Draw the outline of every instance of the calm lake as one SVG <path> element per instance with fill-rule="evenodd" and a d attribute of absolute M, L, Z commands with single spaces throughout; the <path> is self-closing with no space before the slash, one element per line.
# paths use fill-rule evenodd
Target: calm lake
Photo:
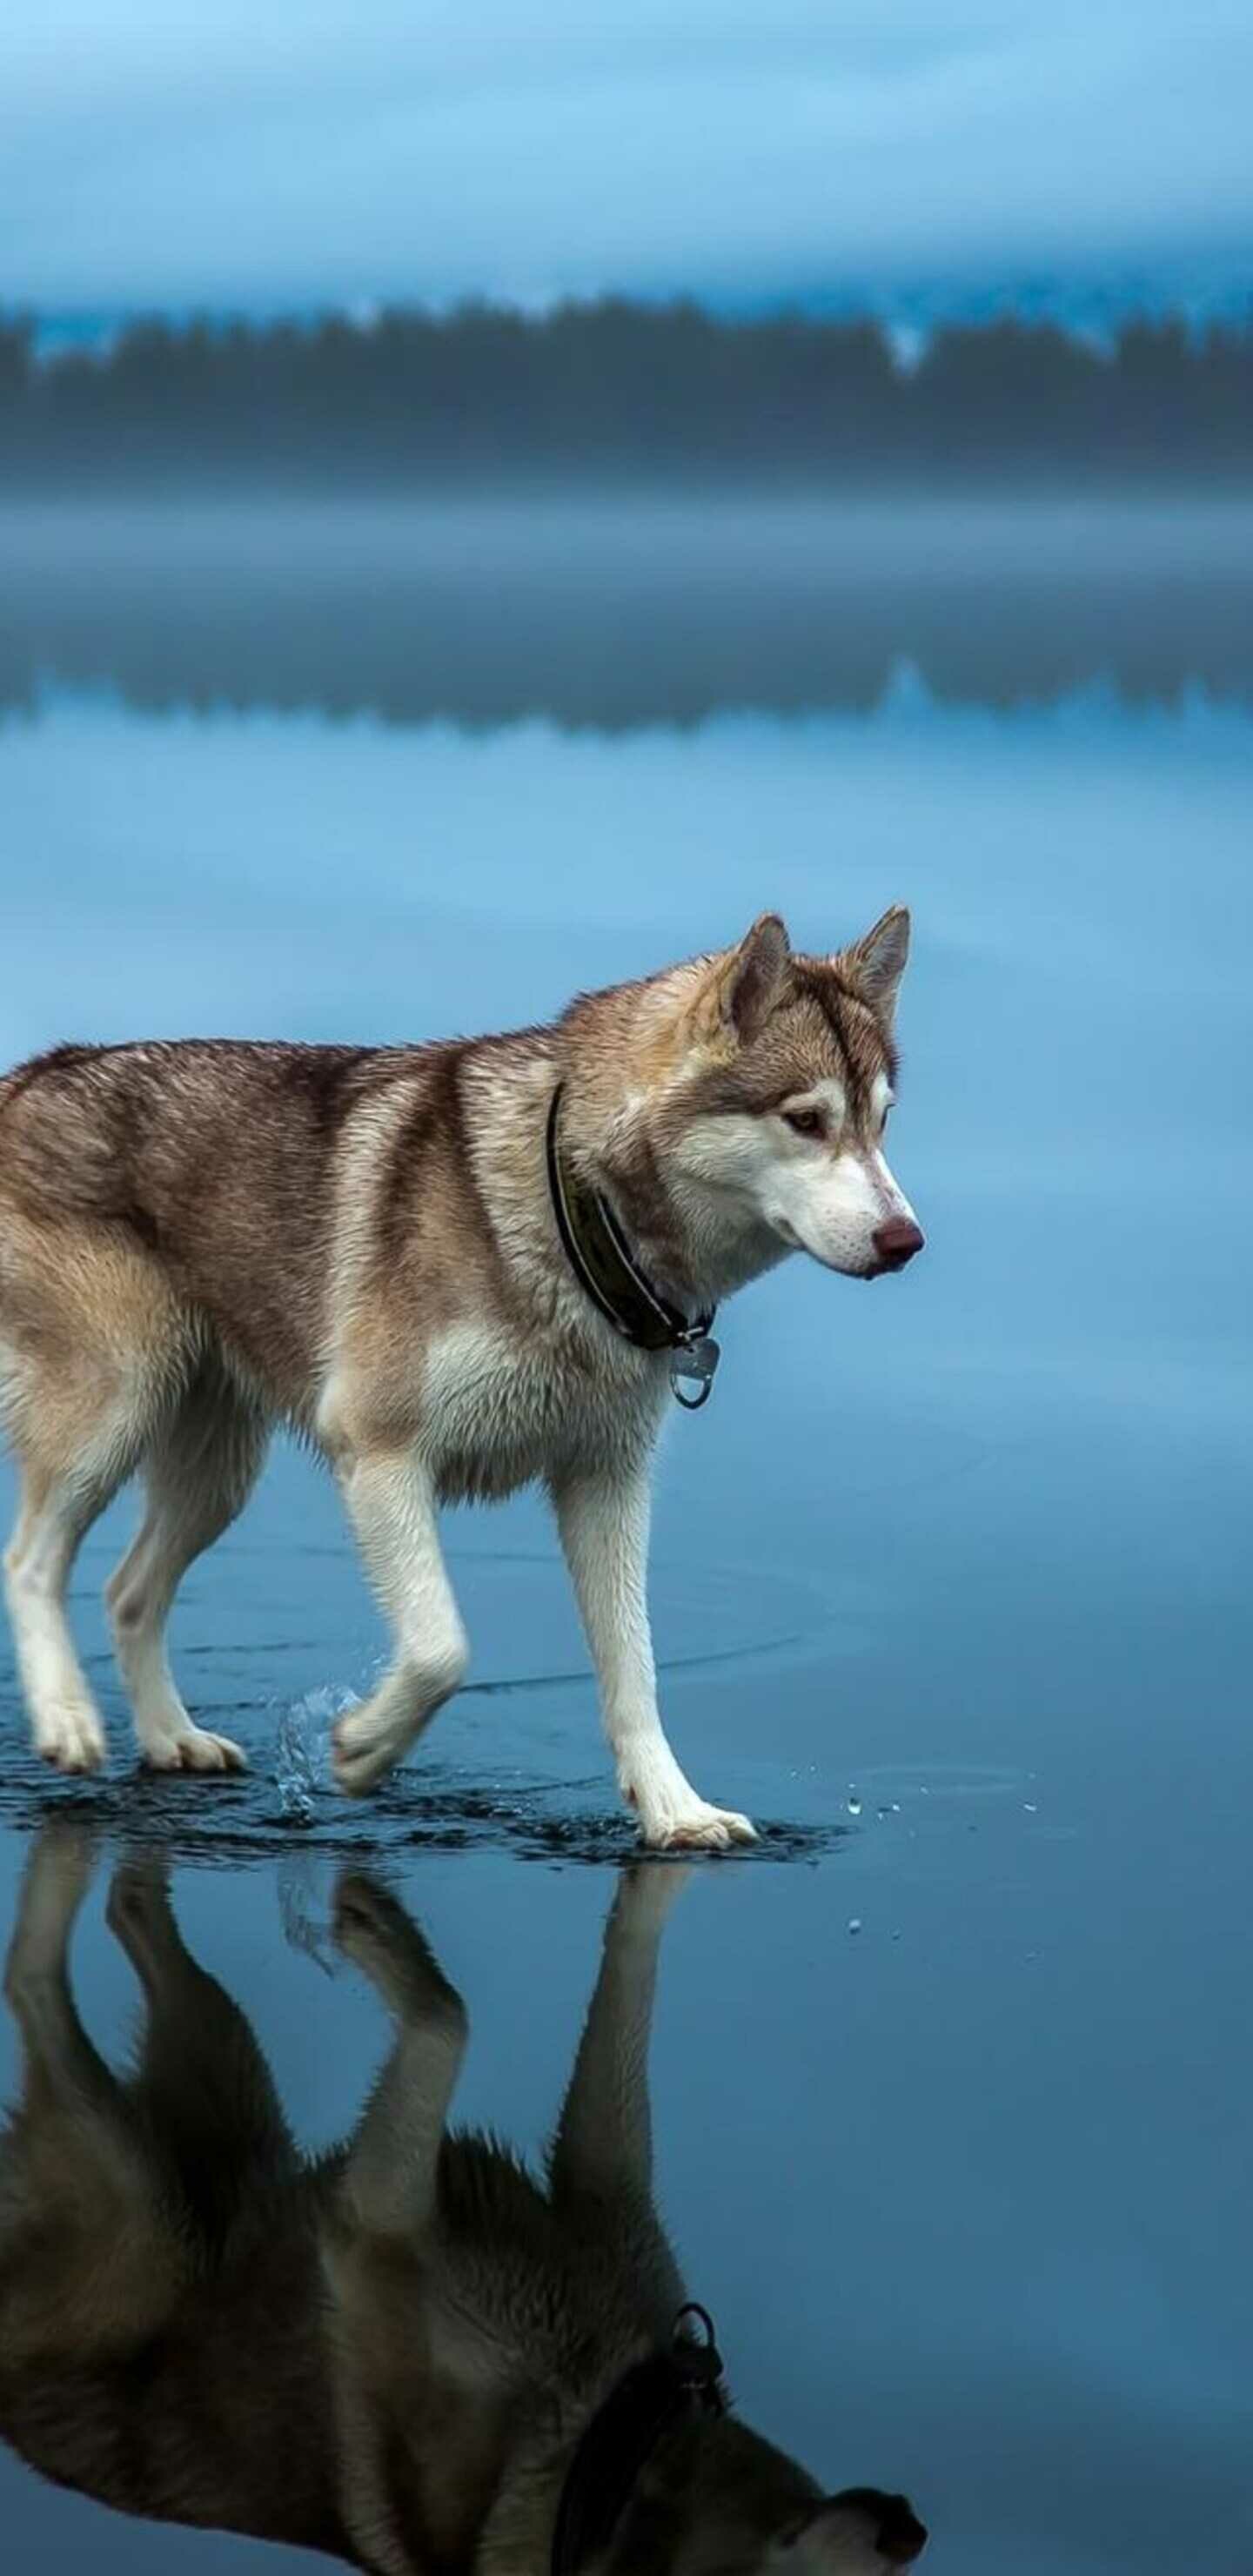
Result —
<path fill-rule="evenodd" d="M 723 1315 L 724 1364 L 709 1408 L 669 1424 L 658 1475 L 653 1597 L 670 1730 L 697 1787 L 770 1828 L 751 1857 L 694 1865 L 665 1933 L 651 2058 L 657 2190 L 690 2295 L 713 2311 L 740 2412 L 830 2483 L 906 2487 L 931 2528 L 934 2576 L 1244 2576 L 1253 2561 L 1253 1940 L 1251 1648 L 1253 1128 L 1253 511 L 1239 506 L 641 504 L 254 508 L 229 504 L 0 511 L 0 1038 L 6 1062 L 60 1039 L 198 1033 L 389 1041 L 535 1021 L 587 988 L 735 938 L 768 905 L 806 949 L 840 945 L 895 899 L 915 910 L 892 1162 L 929 1236 L 924 1258 L 871 1290 L 792 1262 Z M 172 1639 L 190 1705 L 248 1747 L 250 1776 L 220 1786 L 136 1777 L 98 1599 L 135 1509 L 124 1497 L 79 1559 L 74 1614 L 111 1732 L 111 1770 L 97 1785 L 51 1784 L 29 1757 L 6 1634 L 0 1638 L 0 1940 L 40 1821 L 65 1810 L 99 1829 L 99 1864 L 76 1937 L 75 1993 L 99 2048 L 125 2059 L 139 1988 L 102 1914 L 111 1866 L 136 1837 L 169 1848 L 186 1943 L 247 2011 L 300 2143 L 321 2148 L 351 2128 L 387 2044 L 383 2013 L 330 1934 L 338 1870 L 376 1861 L 464 1998 L 472 2032 L 455 2113 L 538 2157 L 560 2101 L 630 1834 L 617 1817 L 581 1640 L 540 1504 L 450 1516 L 448 1543 L 474 1651 L 470 1685 L 376 1802 L 346 1810 L 325 1769 L 330 1718 L 375 1670 L 384 1639 L 325 1478 L 289 1451 L 229 1538 L 186 1578 Z M 0 2453 L 0 2523 L 14 2568 L 312 2566 L 284 2548 L 121 2520 Z M 0 2103 L 19 2087 L 17 2035 L 0 2016 Z"/>

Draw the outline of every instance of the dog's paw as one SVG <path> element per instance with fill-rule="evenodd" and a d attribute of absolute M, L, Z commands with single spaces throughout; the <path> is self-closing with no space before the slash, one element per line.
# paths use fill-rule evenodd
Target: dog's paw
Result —
<path fill-rule="evenodd" d="M 693 1861 L 678 1851 L 669 1858 L 666 1866 L 653 1866 L 657 1853 L 649 1853 L 647 1857 L 633 1858 L 621 1872 L 609 1918 L 609 1937 L 614 1941 L 640 1942 L 647 1948 L 656 1948 L 674 1905 L 697 1873 Z"/>
<path fill-rule="evenodd" d="M 35 1720 L 34 1737 L 36 1751 L 43 1760 L 63 1775 L 86 1774 L 100 1768 L 106 1757 L 106 1741 L 100 1717 L 89 1701 L 62 1701 L 39 1712 Z"/>
<path fill-rule="evenodd" d="M 34 1843 L 23 1877 L 14 1929 L 4 1973 L 4 1989 L 12 2001 L 49 1974 L 63 1969 L 69 1934 L 90 1885 L 96 1857 L 96 1836 L 88 1826 L 58 1817 L 44 1825 Z"/>
<path fill-rule="evenodd" d="M 642 1826 L 643 1839 L 649 1848 L 662 1851 L 685 1850 L 726 1851 L 738 1845 L 751 1844 L 758 1839 L 755 1827 L 747 1817 L 734 1811 L 725 1811 L 699 1800 L 672 1815 L 659 1818 Z"/>
<path fill-rule="evenodd" d="M 138 1852 L 118 1864 L 112 1874 L 105 1912 L 109 1928 L 113 1930 L 137 1920 L 146 1919 L 154 1912 L 164 1912 L 170 1903 L 168 1856 L 157 1852 Z"/>
<path fill-rule="evenodd" d="M 355 1797 L 367 1794 L 391 1771 L 402 1756 L 410 1739 L 407 1733 L 398 1733 L 394 1726 L 380 1720 L 369 1700 L 345 1712 L 332 1729 L 331 1755 L 333 1776 L 339 1791 Z"/>
<path fill-rule="evenodd" d="M 381 1880 L 354 1865 L 343 1868 L 336 1883 L 333 1914 L 334 1938 L 351 1957 L 354 1943 L 382 1945 L 386 1950 L 405 1937 L 412 1926 L 399 1901 Z M 371 1946 L 368 1954 L 372 1959 L 375 1953 Z"/>
<path fill-rule="evenodd" d="M 445 1978 L 421 1931 L 391 1892 L 369 1873 L 347 1868 L 337 1883 L 334 1911 L 334 1937 L 342 1953 L 368 1978 L 388 2006 L 403 2017 L 421 2016 L 431 2024 L 446 2024 L 452 2037 L 463 2043 L 467 2023 L 461 2000 Z"/>
<path fill-rule="evenodd" d="M 189 1721 L 175 1732 L 156 1734 L 140 1739 L 141 1759 L 146 1767 L 162 1773 L 187 1772 L 218 1776 L 243 1771 L 248 1767 L 245 1752 L 230 1739 L 199 1728 Z"/>
<path fill-rule="evenodd" d="M 93 1875 L 99 1839 L 92 1825 L 80 1821 L 70 1812 L 62 1816 L 55 1813 L 41 1829 L 33 1845 L 24 1882 L 20 1910 L 44 1905 L 57 1917 L 75 1914 L 85 1897 Z"/>
<path fill-rule="evenodd" d="M 105 1911 L 108 1927 L 134 1957 L 151 1952 L 154 1944 L 173 1930 L 168 1859 L 154 1854 L 135 1856 L 119 1864 L 112 1875 Z"/>

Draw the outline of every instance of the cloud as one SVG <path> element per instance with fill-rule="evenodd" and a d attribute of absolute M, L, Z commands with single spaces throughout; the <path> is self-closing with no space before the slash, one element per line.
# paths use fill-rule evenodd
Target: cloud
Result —
<path fill-rule="evenodd" d="M 1244 0 L 1057 0 L 1049 13 L 1019 0 L 738 0 L 606 0 L 592 12 L 567 0 L 524 18 L 513 4 L 407 0 L 214 0 L 9 0 L 0 37 L 0 296 L 39 303 L 276 303 L 501 292 L 527 299 L 605 287 L 769 296 L 823 286 L 879 289 L 928 277 L 1217 262 L 1238 273 L 1253 244 L 1253 157 L 1247 149 L 1247 102 L 1253 83 L 1253 16 Z"/>

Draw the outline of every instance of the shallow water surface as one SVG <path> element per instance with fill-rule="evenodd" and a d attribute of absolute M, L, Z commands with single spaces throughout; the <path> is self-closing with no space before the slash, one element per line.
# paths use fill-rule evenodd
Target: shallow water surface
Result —
<path fill-rule="evenodd" d="M 930 1238 L 907 1277 L 865 1289 L 792 1263 L 727 1312 L 714 1402 L 669 1426 L 658 1475 L 654 1608 L 668 1722 L 697 1786 L 763 1823 L 756 1853 L 691 1869 L 664 1933 L 651 2059 L 657 2193 L 689 2294 L 713 2310 L 741 2413 L 830 2482 L 906 2487 L 931 2527 L 936 2576 L 1166 2576 L 1252 2564 L 1253 2293 L 1249 1627 L 1250 888 L 1253 644 L 1246 514 L 1033 513 L 691 516 L 404 519 L 109 514 L 0 526 L 10 581 L 0 780 L 5 826 L 4 1055 L 63 1038 L 199 1032 L 388 1040 L 533 1020 L 584 987 L 732 937 L 773 904 L 805 947 L 838 944 L 896 898 L 916 912 L 891 1157 Z M 172 1634 L 191 1705 L 247 1746 L 249 1776 L 217 1786 L 134 1776 L 98 1600 L 133 1507 L 119 1503 L 79 1559 L 74 1614 L 112 1742 L 100 1783 L 50 1785 L 27 1755 L 10 1662 L 1 1667 L 0 1935 L 7 1936 L 37 1828 L 52 1816 L 94 1857 L 73 1955 L 82 2019 L 114 2065 L 124 2059 L 140 1990 L 103 1913 L 112 1869 L 164 1852 L 185 1943 L 246 2011 L 301 2146 L 320 2150 L 351 2130 L 387 2042 L 379 2004 L 335 1937 L 340 1873 L 381 1870 L 465 2002 L 471 2034 L 454 2110 L 538 2157 L 557 2111 L 631 1835 L 616 1811 L 578 1631 L 541 1507 L 449 1516 L 449 1549 L 475 1653 L 470 1686 L 377 1800 L 346 1809 L 327 1784 L 328 1724 L 384 1646 L 325 1480 L 284 1452 L 241 1524 L 187 1579 Z M 122 2521 L 0 2451 L 0 2514 L 18 2566 L 282 2565 L 283 2547 Z M 2 2021 L 0 2095 L 17 2095 L 17 2035 Z"/>

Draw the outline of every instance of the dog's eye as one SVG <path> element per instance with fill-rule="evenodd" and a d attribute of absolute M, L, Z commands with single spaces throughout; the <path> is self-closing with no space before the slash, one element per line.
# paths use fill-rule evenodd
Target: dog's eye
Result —
<path fill-rule="evenodd" d="M 781 1113 L 786 1124 L 797 1134 L 804 1137 L 817 1137 L 823 1133 L 823 1118 L 819 1111 L 812 1109 L 785 1110 Z"/>

